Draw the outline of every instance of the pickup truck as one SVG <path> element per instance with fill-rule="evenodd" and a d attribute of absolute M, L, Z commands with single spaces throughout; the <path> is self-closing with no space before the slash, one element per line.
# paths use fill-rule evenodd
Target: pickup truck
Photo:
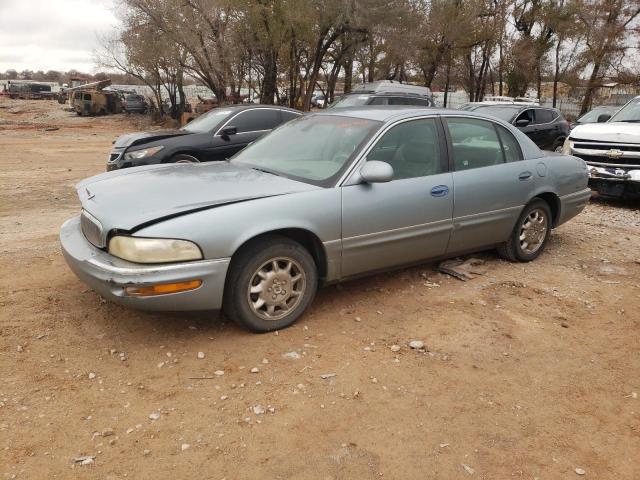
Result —
<path fill-rule="evenodd" d="M 579 125 L 572 130 L 563 147 L 564 154 L 580 157 L 586 162 L 589 174 L 589 185 L 591 189 L 597 191 L 601 196 L 632 199 L 640 198 L 640 96 L 632 99 L 616 113 L 612 116 L 606 113 L 599 116 L 597 123 Z"/>

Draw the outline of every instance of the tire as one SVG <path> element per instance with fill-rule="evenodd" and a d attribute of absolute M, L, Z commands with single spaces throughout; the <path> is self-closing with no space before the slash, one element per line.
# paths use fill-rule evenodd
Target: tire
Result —
<path fill-rule="evenodd" d="M 186 154 L 179 154 L 174 156 L 170 158 L 170 163 L 199 163 L 199 161 L 196 157 Z"/>
<path fill-rule="evenodd" d="M 528 262 L 534 260 L 544 251 L 551 231 L 552 219 L 551 211 L 548 204 L 543 200 L 539 199 L 535 199 L 524 208 L 509 239 L 497 249 L 500 256 L 513 262 Z M 521 235 L 527 235 L 528 238 L 521 239 Z"/>
<path fill-rule="evenodd" d="M 277 235 L 269 235 L 252 241 L 243 247 L 232 260 L 226 282 L 223 303 L 223 310 L 227 317 L 243 327 L 254 332 L 263 333 L 288 327 L 302 315 L 314 299 L 318 285 L 317 267 L 311 254 L 302 246 L 289 238 Z M 295 290 L 298 295 L 290 295 Z M 278 271 L 273 267 L 277 263 Z"/>
<path fill-rule="evenodd" d="M 552 151 L 556 152 L 561 154 L 565 139 L 563 138 L 560 139 L 556 139 L 552 147 Z"/>

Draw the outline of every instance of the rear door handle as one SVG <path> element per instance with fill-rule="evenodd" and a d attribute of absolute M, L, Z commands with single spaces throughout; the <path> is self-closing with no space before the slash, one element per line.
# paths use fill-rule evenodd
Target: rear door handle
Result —
<path fill-rule="evenodd" d="M 449 187 L 445 185 L 437 185 L 432 188 L 430 192 L 432 197 L 443 197 L 449 194 Z"/>
<path fill-rule="evenodd" d="M 520 181 L 525 181 L 531 178 L 532 177 L 532 173 L 529 171 L 524 171 L 526 172 L 521 172 L 518 177 Z"/>

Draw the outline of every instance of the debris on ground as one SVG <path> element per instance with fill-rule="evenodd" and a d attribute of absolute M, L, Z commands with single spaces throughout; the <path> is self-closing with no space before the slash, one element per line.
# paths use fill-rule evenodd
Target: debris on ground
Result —
<path fill-rule="evenodd" d="M 87 455 L 83 455 L 85 456 L 80 456 L 73 459 L 74 463 L 81 465 L 88 465 L 93 463 L 95 459 L 95 456 Z"/>
<path fill-rule="evenodd" d="M 409 342 L 409 346 L 410 348 L 420 350 L 425 348 L 425 345 L 423 341 L 419 340 L 413 340 Z"/>
<path fill-rule="evenodd" d="M 486 267 L 481 267 L 485 264 L 484 260 L 476 258 L 463 259 L 455 258 L 457 259 L 445 260 L 438 265 L 438 270 L 443 273 L 447 274 L 463 281 L 467 281 L 486 273 L 487 269 Z"/>

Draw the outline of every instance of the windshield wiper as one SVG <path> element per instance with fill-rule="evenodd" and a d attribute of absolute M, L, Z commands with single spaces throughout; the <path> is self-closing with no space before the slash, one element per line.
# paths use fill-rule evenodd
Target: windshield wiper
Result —
<path fill-rule="evenodd" d="M 277 176 L 281 176 L 280 174 L 267 170 L 261 168 L 255 167 L 250 167 L 254 170 L 269 174 L 271 174 Z"/>

